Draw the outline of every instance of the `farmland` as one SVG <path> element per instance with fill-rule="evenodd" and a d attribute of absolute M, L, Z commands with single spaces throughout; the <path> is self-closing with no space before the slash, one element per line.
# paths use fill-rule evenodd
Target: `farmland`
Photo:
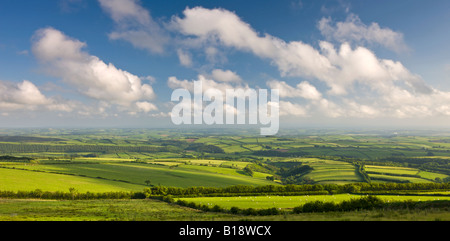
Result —
<path fill-rule="evenodd" d="M 0 190 L 3 196 L 2 205 L 21 205 L 27 198 L 31 204 L 56 205 L 63 202 L 62 196 L 81 199 L 84 193 L 118 193 L 128 198 L 114 200 L 86 200 L 82 202 L 109 203 L 117 201 L 131 206 L 134 202 L 139 208 L 146 202 L 128 200 L 129 197 L 146 197 L 152 199 L 171 201 L 169 207 L 175 209 L 176 201 L 182 200 L 200 205 L 219 206 L 225 213 L 203 214 L 198 207 L 194 207 L 191 219 L 200 220 L 211 218 L 235 220 L 239 218 L 227 213 L 231 207 L 265 209 L 291 210 L 297 206 L 318 200 L 339 202 L 373 193 L 384 202 L 428 202 L 449 200 L 448 189 L 444 184 L 450 182 L 450 138 L 442 134 L 430 133 L 358 133 L 293 130 L 282 132 L 277 136 L 261 136 L 251 130 L 206 130 L 142 129 L 9 129 L 0 131 Z M 207 194 L 175 194 L 196 187 L 214 190 Z M 247 191 L 253 188 L 264 190 L 257 193 L 230 191 L 229 187 L 243 187 Z M 160 215 L 160 220 L 176 220 L 175 216 Z M 147 200 L 149 204 L 167 205 L 163 202 Z M 191 210 L 181 204 L 176 210 Z M 442 185 L 433 188 L 420 185 Z M 443 217 L 448 217 L 448 205 L 446 210 Z M 405 185 L 395 189 L 393 185 Z M 354 184 L 374 185 L 369 187 Z M 40 202 L 35 198 L 48 200 Z M 135 216 L 137 220 L 146 218 Z M 128 217 L 116 217 L 122 220 Z M 166 200 L 167 195 L 173 196 Z M 66 196 L 61 194 L 71 192 Z M 4 215 L 0 219 L 7 219 Z"/>
<path fill-rule="evenodd" d="M 286 221 L 365 221 L 380 221 L 387 220 L 391 221 L 404 220 L 425 221 L 448 220 L 448 212 L 444 212 L 434 209 L 430 210 L 386 211 L 365 211 L 333 213 L 309 213 L 286 215 L 262 216 L 246 216 L 244 217 L 230 214 L 220 213 L 202 212 L 194 209 L 171 205 L 164 202 L 152 200 L 108 200 L 74 201 L 68 200 L 56 201 L 38 200 L 34 199 L 26 200 L 18 200 L 0 199 L 0 220 L 7 221 L 109 221 L 190 221 L 194 220 L 209 221 L 240 221 L 244 220 L 265 221 L 281 220 Z"/>
<path fill-rule="evenodd" d="M 227 209 L 234 207 L 245 209 L 249 208 L 262 209 L 272 208 L 283 209 L 291 209 L 297 206 L 304 205 L 305 203 L 318 201 L 339 203 L 345 200 L 355 199 L 360 197 L 359 195 L 345 194 L 340 194 L 336 195 L 314 195 L 292 196 L 254 196 L 222 197 L 211 197 L 189 198 L 182 198 L 183 201 L 194 202 L 200 205 L 207 205 L 212 207 L 217 205 Z M 387 202 L 402 201 L 409 200 L 416 201 L 450 200 L 450 196 L 415 196 L 381 195 L 376 196 Z"/>

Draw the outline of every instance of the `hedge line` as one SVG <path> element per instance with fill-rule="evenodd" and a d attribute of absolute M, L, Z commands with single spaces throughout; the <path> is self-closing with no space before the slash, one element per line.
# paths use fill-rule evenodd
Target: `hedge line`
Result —
<path fill-rule="evenodd" d="M 352 184 L 339 185 L 335 184 L 318 184 L 312 185 L 308 184 L 304 185 L 275 185 L 255 186 L 239 185 L 222 188 L 210 187 L 194 187 L 184 188 L 157 186 L 145 188 L 145 192 L 147 196 L 162 196 L 167 195 L 193 197 L 194 196 L 224 196 L 247 195 L 270 195 L 281 194 L 285 195 L 289 194 L 294 195 L 298 195 L 329 194 L 370 192 L 403 191 L 407 190 L 412 191 L 425 191 L 446 190 L 450 190 L 450 183 L 354 183 Z"/>
<path fill-rule="evenodd" d="M 450 190 L 450 183 L 408 183 L 404 184 L 398 183 L 375 184 L 361 183 L 353 183 L 355 184 L 338 185 L 334 184 L 318 185 L 278 185 L 256 186 L 237 185 L 223 188 L 207 187 L 193 187 L 185 188 L 158 186 L 145 188 L 143 192 L 130 192 L 80 193 L 72 187 L 69 192 L 55 191 L 57 192 L 44 191 L 37 189 L 33 191 L 0 191 L 0 198 L 30 198 L 53 199 L 87 199 L 140 199 L 170 195 L 180 197 L 220 196 L 271 195 L 317 195 L 347 193 L 375 193 L 379 194 L 386 193 L 401 193 L 407 191 L 431 191 Z"/>
<path fill-rule="evenodd" d="M 228 210 L 217 205 L 211 206 L 203 204 L 198 204 L 179 199 L 180 200 L 175 201 L 172 196 L 166 196 L 157 198 L 163 201 L 207 212 L 220 212 L 250 216 L 261 216 L 278 215 L 291 213 L 296 214 L 305 213 L 328 212 L 343 212 L 350 211 L 391 209 L 389 210 L 410 209 L 418 209 L 439 208 L 450 209 L 450 201 L 445 200 L 443 201 L 432 201 L 420 202 L 408 200 L 409 201 L 386 202 L 375 196 L 368 195 L 360 198 L 353 199 L 339 203 L 318 201 L 309 202 L 300 206 L 294 207 L 292 211 L 284 210 L 277 208 L 258 209 L 250 208 L 243 209 L 236 207 L 232 207 Z"/>
<path fill-rule="evenodd" d="M 448 210 L 450 209 L 450 201 L 446 200 L 434 201 L 410 201 L 412 200 L 390 202 L 386 202 L 376 196 L 368 196 L 357 199 L 352 199 L 348 201 L 344 201 L 340 203 L 317 201 L 307 203 L 301 206 L 295 207 L 292 212 L 296 214 L 303 213 L 326 212 L 340 212 L 362 210 L 372 210 L 379 209 L 388 210 L 411 209 L 418 209 L 441 208 Z"/>
<path fill-rule="evenodd" d="M 33 191 L 0 191 L 0 198 L 28 199 L 29 198 L 41 199 L 64 200 L 84 200 L 107 199 L 146 199 L 144 192 L 112 192 L 96 193 L 88 192 L 84 193 L 80 193 L 74 189 L 69 189 L 69 192 L 55 191 L 56 192 L 44 191 L 37 189 Z"/>

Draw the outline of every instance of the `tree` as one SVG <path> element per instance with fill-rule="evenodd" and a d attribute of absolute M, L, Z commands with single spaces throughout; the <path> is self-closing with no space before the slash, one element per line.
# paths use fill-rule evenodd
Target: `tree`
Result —
<path fill-rule="evenodd" d="M 148 198 L 151 196 L 152 192 L 153 191 L 149 188 L 145 188 L 144 191 L 145 197 Z"/>
<path fill-rule="evenodd" d="M 272 181 L 274 181 L 274 176 L 266 176 L 266 179 Z"/>
<path fill-rule="evenodd" d="M 361 188 L 360 186 L 355 185 L 351 184 L 350 186 L 349 184 L 346 191 L 350 193 L 356 193 L 360 192 Z"/>
<path fill-rule="evenodd" d="M 71 187 L 70 189 L 69 187 L 69 192 L 72 198 L 73 201 L 77 195 L 78 192 L 75 188 Z"/>
<path fill-rule="evenodd" d="M 243 170 L 244 172 L 253 177 L 253 173 L 254 174 L 250 167 L 247 165 Z"/>

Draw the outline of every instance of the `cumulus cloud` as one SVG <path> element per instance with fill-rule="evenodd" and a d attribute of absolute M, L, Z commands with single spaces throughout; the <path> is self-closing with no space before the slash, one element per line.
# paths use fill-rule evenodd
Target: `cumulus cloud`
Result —
<path fill-rule="evenodd" d="M 41 110 L 45 110 L 66 112 L 70 112 L 76 109 L 77 104 L 73 102 L 54 98 L 47 97 L 40 91 L 38 87 L 28 80 L 24 80 L 23 82 L 17 83 L 2 81 L 0 81 L 0 110 L 3 113 L 7 113 L 4 111 L 20 111 Z"/>
<path fill-rule="evenodd" d="M 184 18 L 174 17 L 172 21 L 173 28 L 186 35 L 191 36 L 196 36 L 198 41 L 209 42 L 207 41 L 218 42 L 225 46 L 232 47 L 244 51 L 252 53 L 259 57 L 272 60 L 284 76 L 298 75 L 313 76 L 319 76 L 328 71 L 331 66 L 327 63 L 327 59 L 311 46 L 299 41 L 287 43 L 280 39 L 267 34 L 261 36 L 248 24 L 244 22 L 235 14 L 227 10 L 221 9 L 207 9 L 199 7 L 184 10 Z"/>
<path fill-rule="evenodd" d="M 299 104 L 293 103 L 289 101 L 280 101 L 279 104 L 279 113 L 280 117 L 290 116 L 299 117 L 303 117 L 308 116 L 308 111 L 307 107 L 304 106 Z"/>
<path fill-rule="evenodd" d="M 51 75 L 60 78 L 65 82 L 76 88 L 80 93 L 92 99 L 125 107 L 134 106 L 139 102 L 151 100 L 155 98 L 155 94 L 151 86 L 147 84 L 143 84 L 140 78 L 126 71 L 117 68 L 111 63 L 107 64 L 95 56 L 93 56 L 82 49 L 86 47 L 86 44 L 78 40 L 69 37 L 57 30 L 52 28 L 45 28 L 37 31 L 33 39 L 33 53 Z M 151 108 L 140 108 L 144 110 L 148 110 Z"/>
<path fill-rule="evenodd" d="M 240 107 L 247 108 L 244 106 L 240 106 L 240 103 L 244 103 L 248 101 L 250 107 L 250 102 L 252 102 L 252 107 L 258 108 L 257 105 L 261 104 L 259 99 L 254 99 L 258 97 L 258 90 L 251 88 L 246 84 L 241 82 L 228 82 L 216 81 L 200 74 L 196 80 L 180 80 L 175 77 L 169 77 L 167 83 L 171 89 L 181 89 L 189 91 L 191 94 L 191 98 L 200 91 L 197 84 L 197 90 L 194 82 L 201 83 L 202 97 L 205 102 L 202 106 L 197 102 L 190 100 L 184 100 L 177 105 L 181 106 L 190 107 L 193 111 L 197 111 L 201 110 L 208 111 L 207 106 L 207 102 L 212 101 L 223 101 L 223 113 L 228 116 L 238 116 L 238 122 L 244 120 L 240 118 L 256 119 L 258 115 L 258 110 L 249 108 L 244 110 L 240 109 Z M 303 108 L 295 104 L 290 104 L 290 107 L 294 107 L 299 109 Z M 286 108 L 281 110 L 283 115 L 289 113 Z M 269 92 L 268 100 L 270 105 L 271 92 Z M 273 107 L 269 105 L 264 107 Z M 279 108 L 277 104 L 275 108 Z M 263 108 L 260 105 L 259 108 Z"/>
<path fill-rule="evenodd" d="M 212 88 L 221 90 L 241 88 L 245 89 L 249 88 L 241 77 L 231 70 L 218 69 L 213 65 L 226 62 L 225 51 L 228 48 L 249 53 L 268 61 L 278 69 L 281 77 L 285 77 L 286 81 L 270 80 L 265 84 L 272 89 L 280 89 L 280 115 L 287 116 L 304 117 L 314 115 L 330 117 L 366 117 L 373 118 L 383 116 L 402 118 L 417 116 L 450 116 L 450 93 L 437 90 L 429 85 L 418 75 L 413 73 L 399 61 L 379 58 L 369 47 L 379 45 L 396 52 L 406 51 L 407 47 L 401 33 L 382 27 L 378 23 L 364 24 L 358 16 L 351 14 L 344 22 L 335 22 L 330 18 L 323 18 L 318 22 L 317 26 L 326 40 L 318 42 L 318 48 L 298 40 L 288 42 L 265 33 L 259 33 L 233 12 L 223 9 L 207 9 L 202 7 L 186 8 L 181 17 L 174 16 L 169 24 L 170 30 L 181 33 L 181 45 L 173 47 L 182 66 L 193 67 L 194 58 L 192 48 L 204 48 L 202 52 L 211 65 L 206 72 L 211 74 L 200 75 L 197 79 L 202 81 L 204 91 Z M 52 75 L 60 78 L 86 96 L 103 104 L 99 109 L 103 111 L 113 105 L 117 105 L 120 110 L 135 114 L 140 112 L 149 113 L 159 109 L 151 102 L 155 96 L 151 85 L 142 83 L 143 79 L 103 61 L 85 51 L 86 43 L 69 37 L 57 30 L 50 28 L 38 30 L 33 41 L 33 53 L 47 68 Z M 100 5 L 116 24 L 116 29 L 108 36 L 112 39 L 126 40 L 138 48 L 145 49 L 153 53 L 163 53 L 168 38 L 165 32 L 138 0 L 98 0 Z M 25 87 L 8 88 L 29 92 L 33 102 L 48 106 L 55 102 L 26 84 Z M 182 88 L 194 93 L 194 80 L 180 80 L 175 77 L 169 77 L 166 84 L 172 89 Z M 1 98 L 4 103 L 17 103 L 5 94 Z M 237 111 L 234 107 L 224 106 L 225 111 Z M 295 84 L 288 84 L 287 80 L 296 80 Z"/>
<path fill-rule="evenodd" d="M 344 22 L 336 22 L 335 24 L 331 18 L 323 18 L 318 22 L 318 27 L 322 34 L 329 40 L 335 40 L 342 43 L 347 42 L 359 44 L 375 44 L 380 45 L 386 48 L 399 53 L 407 51 L 408 49 L 402 33 L 394 31 L 388 28 L 381 28 L 378 23 L 372 23 L 368 26 L 362 22 L 358 16 L 354 14 L 349 14 L 347 18 Z"/>
<path fill-rule="evenodd" d="M 139 111 L 145 112 L 145 113 L 157 110 L 159 109 L 153 104 L 149 102 L 136 102 L 136 107 L 137 107 Z"/>
<path fill-rule="evenodd" d="M 218 82 L 203 75 L 199 75 L 197 80 L 180 80 L 175 77 L 169 77 L 167 82 L 168 86 L 172 89 L 185 89 L 191 92 L 192 94 L 195 90 L 194 85 L 194 81 L 201 81 L 202 85 L 202 91 L 205 92 L 209 89 L 216 89 L 222 91 L 222 94 L 225 94 L 226 90 L 229 89 L 234 89 L 239 88 L 248 89 L 249 87 L 248 86 L 236 85 L 232 84 L 234 83 Z"/>
<path fill-rule="evenodd" d="M 401 62 L 388 59 L 381 59 L 365 45 L 378 44 L 395 51 L 402 51 L 406 46 L 403 40 L 403 35 L 390 29 L 381 27 L 376 23 L 366 26 L 356 15 L 350 15 L 346 22 L 332 23 L 331 19 L 322 19 L 318 25 L 323 34 L 333 40 L 338 40 L 337 45 L 327 41 L 321 41 L 318 48 L 300 41 L 287 42 L 271 35 L 258 33 L 248 24 L 243 21 L 234 13 L 224 9 L 207 9 L 199 7 L 185 9 L 183 17 L 174 17 L 171 25 L 181 33 L 200 42 L 211 42 L 218 43 L 223 46 L 251 53 L 261 58 L 267 59 L 277 67 L 282 77 L 292 77 L 305 79 L 295 86 L 291 86 L 283 81 L 267 81 L 267 87 L 279 89 L 281 98 L 303 98 L 306 103 L 302 107 L 289 104 L 299 104 L 292 101 L 284 103 L 300 114 L 306 111 L 313 111 L 333 117 L 362 117 L 391 116 L 398 117 L 430 115 L 435 114 L 447 114 L 450 107 L 446 102 L 450 93 L 440 91 L 428 85 L 420 76 L 409 71 Z M 325 83 L 327 88 L 319 91 L 316 87 L 317 81 Z"/>
<path fill-rule="evenodd" d="M 346 43 L 342 44 L 338 50 L 329 42 L 321 41 L 320 46 L 323 55 L 328 61 L 332 67 L 324 78 L 321 79 L 329 85 L 333 94 L 346 94 L 353 84 L 358 83 L 366 85 L 378 91 L 388 91 L 396 82 L 405 84 L 411 88 L 415 93 L 430 94 L 433 90 L 420 77 L 412 73 L 405 67 L 400 62 L 386 59 L 380 59 L 371 51 L 364 47 L 359 47 L 352 49 L 350 45 Z"/>
<path fill-rule="evenodd" d="M 306 99 L 301 105 L 294 101 L 280 101 L 280 113 L 290 113 L 290 115 L 309 116 L 322 116 L 335 118 L 339 117 L 346 118 L 376 118 L 380 117 L 397 118 L 426 117 L 427 118 L 431 117 L 450 116 L 450 92 L 435 90 L 431 93 L 427 94 L 418 94 L 406 89 L 391 83 L 386 85 L 382 92 L 374 92 L 370 90 L 358 89 L 363 92 L 359 95 L 350 96 L 340 96 L 336 97 L 331 100 L 322 95 L 315 95 L 317 98 Z M 289 98 L 301 97 L 305 99 L 302 90 L 301 83 L 294 87 L 282 81 L 271 80 L 266 84 L 272 88 L 279 88 L 280 92 L 280 97 Z"/>
<path fill-rule="evenodd" d="M 98 0 L 102 9 L 109 14 L 116 24 L 116 30 L 109 34 L 109 37 L 113 40 L 124 40 L 132 44 L 134 47 L 146 50 L 152 53 L 163 53 L 166 44 L 169 38 L 167 36 L 164 30 L 160 27 L 158 23 L 154 21 L 149 12 L 149 11 L 142 7 L 139 0 Z"/>
<path fill-rule="evenodd" d="M 240 83 L 242 80 L 240 76 L 237 73 L 230 70 L 214 69 L 211 74 L 211 76 L 214 80 L 222 82 L 229 82 Z"/>
<path fill-rule="evenodd" d="M 273 36 L 266 34 L 262 36 L 252 29 L 250 25 L 244 22 L 236 15 L 228 10 L 220 9 L 207 9 L 199 7 L 184 10 L 184 18 L 175 17 L 172 23 L 181 32 L 189 36 L 194 36 L 203 41 L 210 39 L 219 40 L 223 45 L 252 53 L 259 57 L 270 59 L 278 68 L 282 76 L 301 77 L 316 79 L 326 82 L 334 94 L 347 94 L 347 88 L 354 83 L 364 81 L 367 85 L 371 82 L 381 82 L 392 80 L 401 80 L 405 81 L 419 92 L 430 92 L 430 89 L 418 77 L 411 74 L 400 63 L 389 60 L 378 59 L 373 52 L 364 47 L 358 47 L 354 49 L 347 43 L 341 44 L 339 52 L 336 51 L 334 45 L 325 41 L 321 42 L 319 50 L 310 45 L 299 41 L 286 42 Z"/>
<path fill-rule="evenodd" d="M 278 89 L 280 94 L 280 97 L 291 98 L 300 97 L 305 99 L 314 100 L 319 100 L 322 98 L 322 94 L 312 85 L 308 82 L 304 81 L 298 84 L 295 88 L 289 85 L 284 81 L 283 81 L 272 80 L 267 82 L 267 86 L 271 88 L 272 89 Z"/>

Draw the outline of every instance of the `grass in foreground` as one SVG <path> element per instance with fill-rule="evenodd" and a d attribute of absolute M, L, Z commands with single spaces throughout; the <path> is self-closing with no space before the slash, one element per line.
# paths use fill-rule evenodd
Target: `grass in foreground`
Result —
<path fill-rule="evenodd" d="M 244 220 L 249 221 L 450 221 L 450 211 L 436 210 L 432 209 L 424 210 L 369 211 L 337 212 L 321 213 L 291 214 L 271 216 L 245 216 L 220 213 L 204 212 L 167 203 L 155 200 L 104 200 L 70 201 L 20 200 L 0 199 L 0 220 L 3 221 L 240 221 Z"/>

